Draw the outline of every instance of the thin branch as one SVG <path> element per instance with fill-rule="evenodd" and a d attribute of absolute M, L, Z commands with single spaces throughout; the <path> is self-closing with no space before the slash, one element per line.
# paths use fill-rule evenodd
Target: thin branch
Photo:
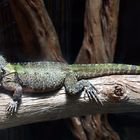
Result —
<path fill-rule="evenodd" d="M 90 114 L 101 113 L 114 113 L 129 112 L 140 111 L 140 75 L 111 75 L 113 76 L 109 76 L 91 79 L 90 81 L 97 89 L 100 92 L 99 97 L 102 102 L 103 102 L 103 106 L 102 106 L 94 101 L 89 100 L 84 91 L 81 95 L 82 96 L 76 97 L 71 97 L 66 95 L 65 92 L 64 88 L 63 88 L 59 91 L 53 93 L 35 94 L 24 94 L 21 106 L 20 106 L 17 114 L 13 116 L 6 116 L 5 110 L 6 106 L 10 100 L 10 99 L 9 95 L 2 93 L 0 95 L 1 95 L 0 100 L 0 128 L 7 128 L 25 124 L 33 123 L 36 122 L 53 120 L 70 117 L 74 116 L 78 116 Z"/>

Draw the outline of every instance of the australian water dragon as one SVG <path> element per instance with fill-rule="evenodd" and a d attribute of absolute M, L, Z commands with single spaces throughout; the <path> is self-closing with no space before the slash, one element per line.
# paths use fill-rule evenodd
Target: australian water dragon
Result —
<path fill-rule="evenodd" d="M 6 61 L 3 56 L 0 56 L 0 77 L 1 87 L 5 89 L 6 90 L 13 92 L 13 95 L 12 100 L 9 104 L 7 108 L 7 112 L 10 114 L 15 114 L 13 113 L 17 112 L 17 108 L 20 102 L 22 97 L 22 93 L 27 92 L 44 92 L 54 91 L 59 89 L 63 86 L 64 86 L 67 94 L 71 95 L 75 95 L 80 94 L 84 89 L 89 98 L 90 98 L 96 101 L 97 102 L 102 104 L 102 103 L 98 97 L 98 92 L 96 89 L 87 79 L 90 79 L 96 77 L 111 75 L 118 74 L 140 74 L 140 66 L 131 65 L 117 64 L 77 64 L 69 65 L 59 62 L 36 62 L 18 63 L 14 64 L 6 62 Z"/>

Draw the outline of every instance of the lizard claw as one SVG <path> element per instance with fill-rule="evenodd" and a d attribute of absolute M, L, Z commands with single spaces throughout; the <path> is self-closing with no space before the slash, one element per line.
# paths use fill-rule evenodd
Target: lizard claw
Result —
<path fill-rule="evenodd" d="M 90 87 L 85 87 L 85 91 L 89 99 L 89 100 L 93 100 L 94 99 L 97 104 L 100 103 L 103 107 L 103 104 L 101 100 L 100 100 L 98 96 L 99 92 L 93 85 L 88 86 Z"/>
<path fill-rule="evenodd" d="M 13 114 L 17 112 L 18 101 L 17 103 L 17 101 L 13 101 L 12 99 L 12 101 L 8 103 L 8 105 L 6 109 L 7 114 L 13 115 Z"/>

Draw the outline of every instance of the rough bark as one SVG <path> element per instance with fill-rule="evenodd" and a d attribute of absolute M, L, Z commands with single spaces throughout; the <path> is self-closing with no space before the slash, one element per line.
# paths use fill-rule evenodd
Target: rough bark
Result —
<path fill-rule="evenodd" d="M 117 35 L 118 16 L 119 6 L 119 0 L 113 0 L 115 1 L 109 0 L 87 0 L 86 2 L 85 15 L 84 24 L 85 22 L 84 29 L 84 37 L 82 46 L 78 56 L 76 60 L 76 63 L 90 63 L 111 62 L 113 59 L 114 54 Z"/>
<path fill-rule="evenodd" d="M 140 76 L 132 75 L 116 76 L 112 75 L 114 76 L 109 76 L 92 79 L 89 81 L 98 89 L 100 93 L 99 97 L 102 101 L 103 103 L 103 107 L 101 104 L 97 104 L 93 101 L 89 100 L 87 96 L 86 97 L 85 92 L 81 93 L 83 94 L 77 98 L 66 96 L 64 88 L 63 88 L 59 91 L 54 93 L 54 94 L 51 93 L 50 95 L 47 93 L 43 95 L 36 94 L 28 95 L 23 95 L 23 98 L 22 103 L 19 108 L 18 113 L 14 116 L 6 116 L 5 112 L 5 108 L 9 101 L 10 101 L 10 97 L 7 94 L 1 93 L 0 104 L 0 109 L 1 107 L 0 114 L 0 128 L 7 128 L 20 125 L 49 120 L 53 120 L 70 117 L 75 116 L 80 116 L 89 114 L 102 113 L 114 113 L 131 112 L 140 111 L 140 84 L 139 82 Z M 93 136 L 98 134 L 93 133 L 91 133 L 90 128 L 91 127 L 86 124 L 90 120 L 94 121 L 93 117 L 89 115 L 87 119 L 87 117 L 81 117 L 82 120 L 84 120 L 83 125 L 85 125 L 86 129 L 86 133 L 92 137 L 93 139 L 97 137 Z M 95 127 L 96 123 L 95 121 L 92 125 L 92 127 Z M 108 131 L 110 131 L 109 128 Z"/>
<path fill-rule="evenodd" d="M 84 36 L 82 46 L 76 60 L 76 63 L 101 63 L 112 62 L 113 60 L 117 35 L 118 18 L 119 8 L 119 0 L 113 0 L 115 1 L 109 0 L 86 0 L 85 12 L 84 27 Z M 77 121 L 74 122 L 79 128 L 83 130 L 82 133 L 79 133 L 80 138 L 78 139 L 83 140 L 92 140 L 94 139 L 99 140 L 103 139 L 112 140 L 118 140 L 119 138 L 117 134 L 113 131 L 109 124 L 105 121 L 103 120 L 107 120 L 106 115 L 105 116 L 101 116 L 97 114 L 98 115 L 90 116 L 86 116 L 85 119 L 78 118 L 80 123 L 77 123 Z M 86 135 L 86 139 L 83 139 L 82 134 L 84 131 Z M 100 119 L 103 118 L 105 119 Z"/>
<path fill-rule="evenodd" d="M 43 59 L 52 60 L 63 61 L 62 56 L 60 49 L 58 38 L 53 25 L 50 19 L 44 4 L 42 0 L 10 0 L 11 7 L 17 23 L 23 40 L 24 46 L 23 50 L 26 55 L 27 56 L 32 60 Z"/>

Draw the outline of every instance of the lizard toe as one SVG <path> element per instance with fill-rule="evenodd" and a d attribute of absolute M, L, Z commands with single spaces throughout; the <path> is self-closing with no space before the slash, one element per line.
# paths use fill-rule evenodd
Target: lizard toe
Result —
<path fill-rule="evenodd" d="M 93 101 L 91 100 L 95 100 L 96 103 L 99 104 L 103 105 L 102 101 L 100 100 L 98 96 L 99 92 L 96 88 L 95 90 L 95 87 L 91 86 L 88 87 L 87 88 L 86 86 L 85 91 L 89 99 L 89 100 Z"/>
<path fill-rule="evenodd" d="M 10 102 L 9 102 L 7 107 L 6 110 L 7 114 L 13 115 L 13 114 L 17 112 L 17 108 L 18 102 L 16 101 L 12 101 Z"/>

